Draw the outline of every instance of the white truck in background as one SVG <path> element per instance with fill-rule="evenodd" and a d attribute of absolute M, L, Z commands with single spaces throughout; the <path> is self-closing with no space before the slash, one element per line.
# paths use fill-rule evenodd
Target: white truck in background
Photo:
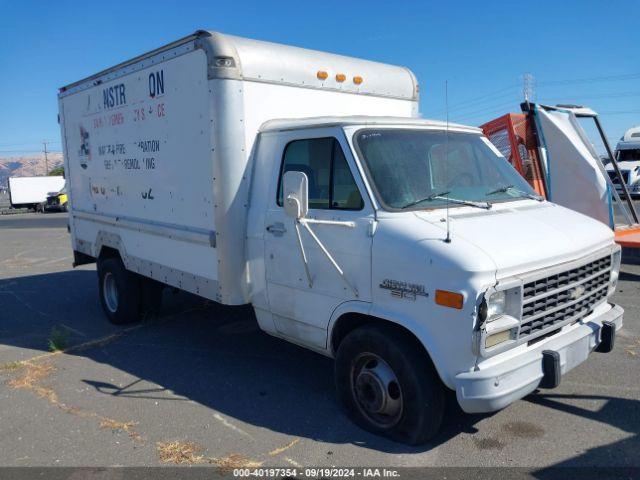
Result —
<path fill-rule="evenodd" d="M 617 144 L 615 153 L 622 176 L 628 190 L 631 195 L 640 195 L 640 126 L 636 126 L 626 131 Z M 614 170 L 613 165 L 609 164 L 606 168 L 617 190 L 622 191 L 622 187 L 618 178 Z"/>
<path fill-rule="evenodd" d="M 439 431 L 447 389 L 455 390 L 459 404 L 469 413 L 497 410 L 541 387 L 555 388 L 562 375 L 585 360 L 593 350 L 610 351 L 624 311 L 609 301 L 617 282 L 621 254 L 607 225 L 540 199 L 477 128 L 418 119 L 418 86 L 414 75 L 405 68 L 204 31 L 192 35 L 60 89 L 59 110 L 70 201 L 70 230 L 76 265 L 97 261 L 100 301 L 108 319 L 117 324 L 135 321 L 143 310 L 156 302 L 163 286 L 170 285 L 227 305 L 251 304 L 263 331 L 335 358 L 336 387 L 352 419 L 366 429 L 412 445 L 425 442 Z"/>
<path fill-rule="evenodd" d="M 40 209 L 46 201 L 50 192 L 59 192 L 65 187 L 65 180 L 63 176 L 38 176 L 36 177 L 10 177 L 8 183 L 9 189 L 10 203 L 13 208 L 27 208 L 35 210 Z"/>

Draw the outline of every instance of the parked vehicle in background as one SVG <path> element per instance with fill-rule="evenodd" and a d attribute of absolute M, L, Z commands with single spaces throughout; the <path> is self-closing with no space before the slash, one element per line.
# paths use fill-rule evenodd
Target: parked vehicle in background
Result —
<path fill-rule="evenodd" d="M 621 138 L 616 147 L 616 155 L 621 172 L 625 183 L 630 193 L 634 195 L 640 195 L 640 126 L 636 126 L 628 130 Z M 617 190 L 622 192 L 622 188 L 612 166 L 608 164 L 607 169 Z"/>
<path fill-rule="evenodd" d="M 28 208 L 35 211 L 39 209 L 42 210 L 50 191 L 58 192 L 63 189 L 65 182 L 64 176 L 40 176 L 38 177 L 10 177 L 8 182 L 9 188 L 10 203 L 13 208 Z"/>
<path fill-rule="evenodd" d="M 66 212 L 68 208 L 68 198 L 65 187 L 61 191 L 57 192 L 50 192 L 47 197 L 46 201 L 43 205 L 43 210 L 48 212 L 49 211 Z"/>
<path fill-rule="evenodd" d="M 629 171 L 624 175 L 605 134 L 597 112 L 585 106 L 566 104 L 551 106 L 527 102 L 521 104 L 522 113 L 508 113 L 481 125 L 484 133 L 537 193 L 548 200 L 586 215 L 607 225 L 614 231 L 616 243 L 626 248 L 640 248 L 640 217 L 627 190 L 627 182 L 620 181 L 629 178 Z M 594 140 L 602 143 L 607 155 L 599 155 L 594 146 Z M 600 137 L 590 138 L 585 128 L 594 127 Z M 614 215 L 615 208 L 621 216 Z"/>
<path fill-rule="evenodd" d="M 199 32 L 60 89 L 59 107 L 70 202 L 70 232 L 76 265 L 97 262 L 100 302 L 109 321 L 120 324 L 136 321 L 149 306 L 157 307 L 163 286 L 169 285 L 227 305 L 252 304 L 259 326 L 268 333 L 334 358 L 337 391 L 352 419 L 366 429 L 406 443 L 419 444 L 434 436 L 442 423 L 446 389 L 456 390 L 458 402 L 467 413 L 498 410 L 540 387 L 555 388 L 564 374 L 585 360 L 593 350 L 609 352 L 622 321 L 623 309 L 609 302 L 618 278 L 620 252 L 607 225 L 539 198 L 479 129 L 418 118 L 418 86 L 414 75 L 406 68 L 209 32 Z"/>

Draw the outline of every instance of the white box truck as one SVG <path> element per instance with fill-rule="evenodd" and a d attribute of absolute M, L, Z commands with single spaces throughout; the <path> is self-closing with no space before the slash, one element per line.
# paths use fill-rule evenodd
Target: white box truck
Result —
<path fill-rule="evenodd" d="M 39 176 L 37 177 L 10 177 L 8 183 L 9 189 L 10 203 L 13 208 L 29 208 L 35 210 L 41 208 L 46 201 L 50 192 L 59 192 L 65 187 L 65 180 L 63 176 Z"/>
<path fill-rule="evenodd" d="M 59 108 L 70 200 L 71 239 L 77 265 L 97 261 L 100 301 L 108 319 L 119 324 L 136 320 L 165 284 L 229 305 L 252 304 L 261 330 L 334 358 L 337 391 L 351 417 L 365 429 L 411 444 L 423 443 L 437 432 L 442 418 L 446 388 L 455 390 L 459 404 L 467 412 L 495 411 L 541 387 L 556 387 L 561 377 L 595 351 L 610 352 L 624 311 L 609 301 L 617 282 L 621 255 L 608 226 L 539 198 L 478 129 L 418 119 L 418 86 L 414 75 L 405 68 L 204 31 L 197 33 L 60 89 Z"/>
<path fill-rule="evenodd" d="M 633 196 L 640 195 L 640 126 L 636 126 L 626 131 L 617 144 L 615 153 L 622 178 L 629 192 Z M 608 173 L 617 191 L 622 192 L 623 188 L 611 162 L 606 167 Z"/>

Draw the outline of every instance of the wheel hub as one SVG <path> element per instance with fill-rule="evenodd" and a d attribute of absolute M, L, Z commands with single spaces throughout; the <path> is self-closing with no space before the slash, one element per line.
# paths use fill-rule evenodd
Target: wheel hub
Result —
<path fill-rule="evenodd" d="M 361 410 L 372 421 L 380 426 L 387 427 L 396 424 L 402 413 L 402 395 L 399 383 L 394 372 L 386 362 L 375 354 L 364 354 L 355 364 L 353 380 L 353 388 L 356 400 Z"/>
<path fill-rule="evenodd" d="M 356 380 L 356 390 L 360 401 L 367 410 L 373 413 L 381 413 L 384 409 L 386 402 L 385 390 L 384 386 L 379 378 L 373 374 L 367 371 L 363 371 L 358 376 Z"/>
<path fill-rule="evenodd" d="M 107 309 L 112 313 L 116 312 L 118 308 L 118 291 L 116 282 L 115 278 L 111 272 L 107 272 L 104 277 L 103 282 L 103 295 Z"/>

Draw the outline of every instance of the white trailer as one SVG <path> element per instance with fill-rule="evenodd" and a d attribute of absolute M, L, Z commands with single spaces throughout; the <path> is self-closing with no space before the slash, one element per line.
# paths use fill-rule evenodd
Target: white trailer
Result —
<path fill-rule="evenodd" d="M 38 177 L 10 177 L 8 183 L 11 207 L 16 208 L 30 208 L 35 210 L 45 202 L 50 192 L 58 192 L 64 188 L 65 180 L 63 176 L 40 176 Z"/>
<path fill-rule="evenodd" d="M 418 86 L 414 75 L 405 68 L 214 33 L 200 32 L 60 89 L 59 107 L 69 193 L 71 238 L 76 264 L 97 261 L 100 299 L 107 318 L 118 324 L 136 320 L 144 309 L 154 305 L 164 284 L 180 288 L 227 305 L 252 304 L 262 330 L 336 359 L 336 385 L 351 417 L 364 428 L 409 443 L 422 443 L 435 434 L 441 423 L 446 388 L 455 390 L 461 407 L 469 412 L 498 410 L 539 387 L 556 387 L 562 375 L 586 359 L 592 350 L 609 351 L 622 321 L 622 309 L 608 301 L 616 286 L 621 253 L 608 226 L 551 203 L 541 201 L 478 129 L 418 119 Z"/>

